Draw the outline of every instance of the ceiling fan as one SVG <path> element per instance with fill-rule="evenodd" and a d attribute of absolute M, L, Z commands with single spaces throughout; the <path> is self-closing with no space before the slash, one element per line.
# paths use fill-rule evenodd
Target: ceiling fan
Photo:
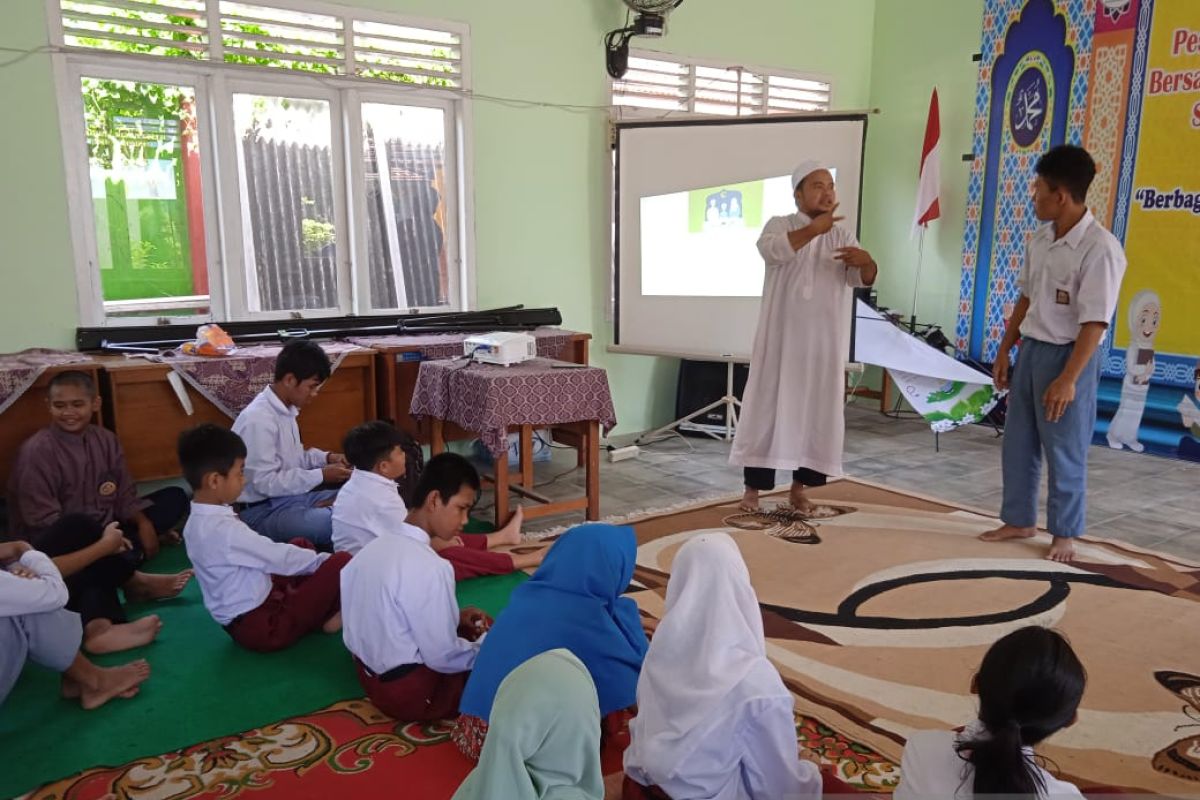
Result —
<path fill-rule="evenodd" d="M 620 79 L 628 69 L 629 43 L 632 36 L 643 36 L 660 37 L 664 34 L 667 15 L 681 4 L 684 0 L 621 0 L 636 16 L 631 25 L 611 31 L 605 37 L 606 65 L 609 75 L 615 79 Z"/>

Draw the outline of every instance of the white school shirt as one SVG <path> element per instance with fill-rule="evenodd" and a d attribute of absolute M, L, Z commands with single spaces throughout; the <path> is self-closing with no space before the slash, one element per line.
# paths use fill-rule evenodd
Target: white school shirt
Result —
<path fill-rule="evenodd" d="M 403 665 L 421 663 L 434 671 L 449 674 L 471 670 L 482 641 L 470 642 L 456 635 L 461 613 L 456 599 L 453 567 L 433 550 L 424 530 L 401 522 L 395 535 L 381 536 L 368 543 L 341 572 L 341 604 L 344 642 L 348 650 L 377 675 Z"/>
<path fill-rule="evenodd" d="M 246 485 L 238 501 L 244 503 L 252 503 L 272 498 L 304 494 L 323 483 L 322 468 L 326 465 L 328 453 L 317 448 L 303 448 L 297 421 L 299 410 L 282 402 L 269 385 L 238 415 L 231 429 L 244 440 L 248 452 L 245 464 Z"/>
<path fill-rule="evenodd" d="M 273 541 L 260 535 L 241 521 L 229 506 L 193 502 L 183 534 L 186 550 L 202 593 L 204 605 L 218 624 L 227 625 L 239 616 L 257 608 L 266 600 L 272 589 L 272 575 L 292 576 L 312 574 L 331 555 Z"/>
<path fill-rule="evenodd" d="M 29 550 L 22 554 L 18 562 L 22 566 L 36 573 L 39 577 L 31 579 L 22 578 L 0 568 L 0 618 L 53 611 L 64 607 L 68 600 L 68 590 L 60 572 L 48 555 L 35 550 Z"/>
<path fill-rule="evenodd" d="M 1056 241 L 1053 221 L 1041 227 L 1031 237 L 1017 283 L 1020 293 L 1029 299 L 1029 308 L 1020 328 L 1022 336 L 1053 344 L 1070 344 L 1076 340 L 1082 325 L 1089 322 L 1109 323 L 1115 310 L 1126 263 L 1126 257 L 1117 238 L 1101 226 L 1089 209 L 1074 227 Z"/>
<path fill-rule="evenodd" d="M 974 768 L 954 750 L 958 735 L 951 731 L 915 731 L 908 739 L 903 752 L 901 766 L 901 780 L 893 795 L 894 800 L 924 800 L 928 798 L 954 798 L 958 800 L 968 800 L 973 797 Z M 1072 784 L 1057 779 L 1038 766 L 1044 780 L 1045 792 L 1040 794 L 1039 798 L 1083 798 L 1083 794 Z M 1032 754 L 1032 748 L 1026 748 L 1027 753 Z"/>
<path fill-rule="evenodd" d="M 349 480 L 340 489 L 332 508 L 332 542 L 335 551 L 344 551 L 356 554 L 371 541 L 382 534 L 396 532 L 407 516 L 407 509 L 395 482 L 376 473 L 355 468 Z"/>

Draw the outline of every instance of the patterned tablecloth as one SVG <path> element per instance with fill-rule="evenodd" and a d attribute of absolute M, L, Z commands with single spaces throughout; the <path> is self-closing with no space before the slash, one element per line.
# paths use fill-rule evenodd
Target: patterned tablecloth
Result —
<path fill-rule="evenodd" d="M 539 358 L 517 365 L 505 367 L 458 360 L 426 361 L 421 364 L 411 406 L 413 416 L 430 416 L 453 422 L 465 429 L 477 433 L 494 456 L 500 459 L 507 450 L 507 427 L 520 424 L 546 425 L 598 420 L 607 434 L 617 423 L 606 372 L 596 367 L 554 368 L 555 361 Z"/>
<path fill-rule="evenodd" d="M 368 336 L 347 337 L 346 341 L 362 346 L 375 348 L 396 347 L 417 348 L 411 357 L 413 361 L 455 358 L 463 355 L 463 341 L 473 333 L 458 333 Z M 543 358 L 562 359 L 568 357 L 573 332 L 557 328 L 543 327 L 530 332 L 537 341 L 538 355 Z"/>
<path fill-rule="evenodd" d="M 275 361 L 283 345 L 276 344 L 240 347 L 231 355 L 220 357 L 191 356 L 172 352 L 150 357 L 150 360 L 167 364 L 203 396 L 230 418 L 234 418 L 273 380 Z M 354 344 L 342 342 L 319 342 L 329 356 L 335 372 L 346 355 L 365 349 Z"/>
<path fill-rule="evenodd" d="M 93 359 L 83 353 L 36 348 L 10 354 L 0 354 L 0 413 L 4 412 L 30 388 L 47 368 L 74 364 L 83 365 L 92 363 Z"/>

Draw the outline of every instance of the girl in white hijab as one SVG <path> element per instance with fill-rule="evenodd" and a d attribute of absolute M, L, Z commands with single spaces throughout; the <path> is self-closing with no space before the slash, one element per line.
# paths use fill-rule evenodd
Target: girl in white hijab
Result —
<path fill-rule="evenodd" d="M 745 564 L 733 539 L 724 533 L 703 534 L 687 542 L 676 555 L 668 584 L 664 616 L 652 640 L 637 686 L 638 716 L 630 723 L 631 743 L 623 758 L 627 777 L 644 787 L 656 787 L 673 800 L 795 800 L 820 797 L 822 781 L 816 765 L 800 759 L 795 729 L 792 697 L 766 655 L 761 612 Z"/>
<path fill-rule="evenodd" d="M 1147 400 L 1150 380 L 1154 371 L 1154 339 L 1160 326 L 1161 302 L 1157 293 L 1151 290 L 1141 290 L 1131 299 L 1128 309 L 1128 322 L 1130 333 L 1130 340 L 1126 350 L 1126 367 L 1118 409 L 1110 423 L 1106 437 L 1110 447 L 1120 450 L 1125 445 L 1135 452 L 1142 452 L 1145 448 L 1138 440 L 1138 433 Z"/>

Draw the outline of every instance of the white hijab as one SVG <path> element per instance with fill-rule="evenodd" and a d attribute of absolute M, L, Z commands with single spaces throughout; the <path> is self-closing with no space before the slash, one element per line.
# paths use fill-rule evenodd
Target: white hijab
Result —
<path fill-rule="evenodd" d="M 734 540 L 725 533 L 703 534 L 687 542 L 679 551 L 673 563 L 667 590 L 664 616 L 653 637 L 643 665 L 637 689 L 638 714 L 631 724 L 631 735 L 648 763 L 675 764 L 693 749 L 690 738 L 704 733 L 714 715 L 724 716 L 722 702 L 758 664 L 767 661 L 761 612 L 744 562 Z"/>

